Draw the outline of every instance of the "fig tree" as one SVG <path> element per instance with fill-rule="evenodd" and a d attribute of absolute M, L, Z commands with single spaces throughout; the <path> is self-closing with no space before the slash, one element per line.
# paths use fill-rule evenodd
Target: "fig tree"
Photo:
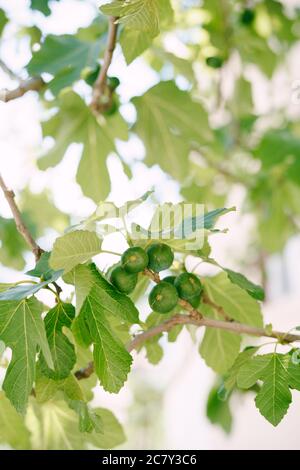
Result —
<path fill-rule="evenodd" d="M 126 250 L 123 254 L 121 258 L 122 265 L 128 273 L 137 273 L 143 271 L 147 267 L 149 259 L 147 254 L 143 248 L 139 247 L 133 247 Z"/>
<path fill-rule="evenodd" d="M 137 274 L 133 273 L 129 273 L 121 266 L 116 266 L 112 271 L 110 276 L 110 280 L 113 285 L 121 292 L 128 294 L 132 292 L 136 286 L 137 282 Z"/>
<path fill-rule="evenodd" d="M 166 313 L 172 310 L 176 305 L 178 301 L 178 294 L 176 288 L 168 282 L 162 281 L 154 287 L 151 291 L 149 295 L 149 304 L 153 310 L 159 313 Z"/>
<path fill-rule="evenodd" d="M 151 245 L 147 250 L 147 252 L 149 259 L 148 267 L 155 272 L 159 272 L 168 268 L 172 265 L 174 258 L 173 252 L 169 246 L 165 244 L 161 243 L 156 243 Z"/>

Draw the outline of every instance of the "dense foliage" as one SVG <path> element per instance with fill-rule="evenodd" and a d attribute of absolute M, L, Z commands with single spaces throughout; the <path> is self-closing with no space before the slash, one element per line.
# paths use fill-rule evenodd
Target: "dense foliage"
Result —
<path fill-rule="evenodd" d="M 210 420 L 229 430 L 232 422 L 228 404 L 233 393 L 248 390 L 255 393 L 256 408 L 272 425 L 277 426 L 287 412 L 292 399 L 291 388 L 300 391 L 300 365 L 296 346 L 299 339 L 295 332 L 279 333 L 263 322 L 264 289 L 240 273 L 220 265 L 211 253 L 209 238 L 218 231 L 218 218 L 235 208 L 227 208 L 227 196 L 234 185 L 243 188 L 243 211 L 252 215 L 254 223 L 248 262 L 255 263 L 261 282 L 265 286 L 264 261 L 270 254 L 281 251 L 289 239 L 299 228 L 300 204 L 300 143 L 299 126 L 288 106 L 292 101 L 292 89 L 286 103 L 261 110 L 254 99 L 253 78 L 258 77 L 271 93 L 277 73 L 285 67 L 300 35 L 300 12 L 276 0 L 113 0 L 96 9 L 93 21 L 73 34 L 47 35 L 35 25 L 18 27 L 18 41 L 27 44 L 31 57 L 22 72 L 27 77 L 16 89 L 16 97 L 5 91 L 1 94 L 2 101 L 9 101 L 33 90 L 38 91 L 40 102 L 47 112 L 41 123 L 43 138 L 52 138 L 52 145 L 37 158 L 37 167 L 44 171 L 59 164 L 72 144 L 81 144 L 82 150 L 76 176 L 83 195 L 95 202 L 95 212 L 79 223 L 57 209 L 48 193 L 34 194 L 25 189 L 18 200 L 24 224 L 35 241 L 51 227 L 59 234 L 50 252 L 32 248 L 36 256 L 36 265 L 26 272 L 23 281 L 0 285 L 0 314 L 1 366 L 6 369 L 0 397 L 0 441 L 16 448 L 57 449 L 111 448 L 125 442 L 124 430 L 110 410 L 91 407 L 95 384 L 112 393 L 119 393 L 131 371 L 135 351 L 145 353 L 150 363 L 157 364 L 164 353 L 160 340 L 165 331 L 172 343 L 185 327 L 199 344 L 199 354 L 218 376 L 218 387 L 213 388 L 208 398 L 207 413 Z M 134 210 L 155 196 L 145 181 L 145 194 L 120 208 L 104 203 L 111 191 L 107 160 L 111 154 L 117 156 L 126 175 L 135 183 L 131 170 L 135 161 L 124 158 L 119 143 L 139 138 L 144 148 L 143 163 L 149 167 L 157 165 L 171 178 L 179 183 L 182 200 L 191 203 L 193 212 L 190 218 L 171 217 L 167 225 L 161 225 L 162 215 L 182 208 L 183 203 L 158 205 L 147 228 L 131 221 Z M 109 74 L 110 61 L 124 55 L 127 66 L 140 57 L 157 78 L 155 85 L 126 103 L 122 94 L 122 80 Z M 25 267 L 29 248 L 18 232 L 14 219 L 0 217 L 1 263 L 20 271 Z M 188 256 L 219 269 L 215 276 L 199 276 L 197 270 L 189 273 L 186 261 Z M 50 17 L 57 0 L 30 0 L 33 19 L 41 15 Z M 270 338 L 274 343 L 274 352 L 266 354 L 247 337 L 242 343 L 245 334 Z M 111 233 L 127 239 L 126 253 L 115 253 Z M 50 308 L 35 297 L 43 289 L 50 290 L 54 298 Z M 144 318 L 137 309 L 141 298 L 149 298 L 150 313 Z M 6 11 L 0 9 L 0 31 L 4 39 L 9 22 Z M 187 242 L 200 232 L 204 234 L 204 242 L 196 248 L 187 248 Z M 100 270 L 99 255 L 111 254 L 111 266 Z M 205 214 L 198 216 L 196 203 L 205 203 Z M 201 340 L 195 333 L 199 326 L 206 330 Z M 71 297 L 64 294 L 65 285 L 73 287 Z M 149 229 L 157 226 L 156 236 L 149 238 Z M 132 114 L 123 111 L 128 103 L 135 110 Z M 277 344 L 286 346 L 285 352 L 277 352 Z M 119 57 L 111 59 L 114 48 Z"/>

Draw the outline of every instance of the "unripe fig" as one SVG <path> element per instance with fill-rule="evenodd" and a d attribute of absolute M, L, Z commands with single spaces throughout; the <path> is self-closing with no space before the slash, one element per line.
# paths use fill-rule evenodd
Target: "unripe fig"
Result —
<path fill-rule="evenodd" d="M 151 291 L 149 295 L 149 304 L 154 311 L 161 313 L 166 313 L 172 310 L 176 305 L 178 301 L 178 294 L 176 288 L 171 284 L 167 282 L 162 281 L 154 287 Z"/>
<path fill-rule="evenodd" d="M 172 275 L 168 276 L 162 279 L 163 282 L 167 282 L 173 285 L 174 285 L 176 277 L 177 276 L 173 276 Z"/>
<path fill-rule="evenodd" d="M 161 243 L 156 243 L 151 245 L 147 250 L 147 252 L 149 259 L 148 268 L 155 272 L 159 272 L 168 268 L 172 265 L 174 258 L 173 252 L 169 246 L 165 244 Z"/>
<path fill-rule="evenodd" d="M 139 247 L 133 247 L 126 250 L 123 254 L 121 258 L 122 265 L 125 270 L 129 273 L 137 273 L 143 271 L 147 267 L 149 259 L 147 254 L 143 248 Z"/>
<path fill-rule="evenodd" d="M 129 294 L 133 291 L 136 286 L 137 282 L 137 274 L 133 273 L 133 274 L 128 273 L 122 266 L 116 266 L 112 271 L 110 276 L 110 280 L 113 285 L 121 292 L 126 293 L 124 294 Z"/>
<path fill-rule="evenodd" d="M 93 86 L 99 74 L 100 70 L 100 65 L 97 65 L 96 69 L 88 73 L 84 80 L 88 85 Z"/>
<path fill-rule="evenodd" d="M 201 298 L 201 294 L 191 297 L 185 299 L 193 308 L 197 308 L 199 306 Z"/>
<path fill-rule="evenodd" d="M 120 84 L 120 80 L 116 77 L 108 77 L 108 86 L 112 89 L 110 90 L 115 90 Z"/>
<path fill-rule="evenodd" d="M 110 103 L 107 108 L 106 106 L 103 110 L 103 114 L 107 116 L 111 116 L 112 115 L 118 111 L 118 104 L 116 100 L 117 99 L 112 99 L 111 103 Z"/>
<path fill-rule="evenodd" d="M 248 26 L 248 25 L 252 24 L 255 18 L 255 11 L 249 8 L 245 8 L 241 14 L 240 19 L 241 23 Z"/>
<path fill-rule="evenodd" d="M 223 64 L 223 59 L 221 57 L 215 56 L 211 56 L 213 57 L 209 57 L 206 59 L 206 63 L 209 67 L 217 69 L 217 68 L 221 68 Z"/>
<path fill-rule="evenodd" d="M 202 285 L 198 277 L 191 273 L 182 273 L 176 278 L 175 282 L 175 286 L 178 292 L 179 297 L 185 300 L 190 301 L 188 300 L 193 298 L 201 295 L 202 289 Z"/>

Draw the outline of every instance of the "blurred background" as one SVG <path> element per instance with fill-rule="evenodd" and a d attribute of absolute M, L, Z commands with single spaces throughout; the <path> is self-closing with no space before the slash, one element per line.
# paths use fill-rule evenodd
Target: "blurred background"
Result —
<path fill-rule="evenodd" d="M 196 152 L 190 156 L 189 176 L 182 181 L 164 171 L 156 164 L 150 166 L 144 162 L 145 149 L 141 140 L 133 132 L 127 142 L 117 141 L 118 155 L 112 153 L 107 160 L 112 189 L 108 198 L 118 204 L 137 197 L 154 186 L 156 198 L 136 214 L 136 220 L 145 225 L 151 216 L 155 202 L 180 201 L 184 198 L 206 203 L 209 207 L 236 206 L 238 210 L 223 217 L 217 228 L 229 228 L 228 233 L 214 235 L 211 239 L 213 255 L 221 264 L 244 273 L 254 281 L 264 284 L 267 294 L 263 309 L 266 323 L 272 323 L 275 329 L 287 330 L 300 323 L 300 238 L 299 234 L 300 194 L 300 164 L 292 168 L 292 179 L 285 175 L 290 163 L 285 156 L 300 160 L 300 71 L 299 67 L 300 1 L 285 1 L 284 12 L 279 1 L 273 11 L 267 8 L 272 2 L 229 2 L 238 4 L 237 15 L 246 7 L 256 10 L 255 26 L 256 49 L 244 52 L 248 57 L 246 66 L 236 52 L 224 58 L 225 65 L 220 68 L 209 67 L 206 58 L 219 56 L 218 40 L 212 41 L 216 22 L 210 21 L 217 2 L 184 1 L 175 3 L 179 20 L 178 27 L 168 30 L 155 43 L 156 50 L 150 50 L 127 66 L 119 45 L 115 52 L 110 74 L 118 77 L 121 83 L 118 89 L 121 115 L 131 124 L 135 119 L 135 110 L 129 99 L 144 93 L 161 80 L 174 79 L 180 89 L 189 90 L 204 103 L 209 113 L 211 127 L 218 130 L 213 149 L 206 157 Z M 232 424 L 228 418 L 229 410 L 221 410 L 227 417 L 218 416 L 216 420 L 224 424 L 213 424 L 207 416 L 207 399 L 213 387 L 218 387 L 216 376 L 204 363 L 190 334 L 184 329 L 176 343 L 160 340 L 165 354 L 157 366 L 149 363 L 143 351 L 135 357 L 133 371 L 128 382 L 118 395 L 106 394 L 98 385 L 93 404 L 111 408 L 125 427 L 128 439 L 122 448 L 145 449 L 300 449 L 298 426 L 300 411 L 300 395 L 296 394 L 287 416 L 276 429 L 259 416 L 251 393 L 234 395 L 230 401 Z M 14 189 L 26 218 L 43 248 L 50 249 L 55 238 L 71 223 L 76 223 L 93 212 L 96 203 L 84 196 L 75 178 L 81 151 L 81 144 L 71 144 L 60 164 L 42 172 L 35 163 L 44 150 L 52 146 L 51 139 L 43 139 L 40 123 L 48 114 L 35 93 L 27 93 L 23 98 L 0 104 L 0 168 L 8 186 Z M 0 0 L 0 7 L 10 19 L 3 32 L 0 46 L 1 58 L 14 73 L 26 79 L 24 69 L 39 41 L 39 32 L 57 34 L 73 33 L 89 26 L 97 14 L 98 1 L 63 0 L 51 2 L 52 15 L 46 16 L 29 8 L 27 0 Z M 22 272 L 33 267 L 34 260 L 16 234 L 8 205 L 0 194 L 0 283 L 23 279 Z M 17 85 L 14 76 L 0 66 L 0 88 L 12 88 Z M 281 139 L 261 144 L 262 136 L 271 128 Z M 86 83 L 78 82 L 74 89 L 83 96 L 89 93 Z M 274 166 L 260 157 L 261 153 L 274 157 L 278 164 Z M 282 144 L 286 150 L 281 161 L 274 155 Z M 99 262 L 105 267 L 115 260 L 102 256 Z M 237 142 L 232 142 L 235 123 L 239 123 Z M 240 34 L 240 41 L 247 41 L 247 34 L 236 29 L 233 34 Z M 45 302 L 53 302 L 46 292 L 38 296 Z M 140 306 L 144 318 L 148 312 L 146 303 Z M 208 273 L 208 267 L 202 265 L 200 273 Z M 123 171 L 126 166 L 130 167 L 131 175 Z M 244 82 L 238 82 L 242 72 Z M 244 344 L 255 344 L 250 339 Z"/>

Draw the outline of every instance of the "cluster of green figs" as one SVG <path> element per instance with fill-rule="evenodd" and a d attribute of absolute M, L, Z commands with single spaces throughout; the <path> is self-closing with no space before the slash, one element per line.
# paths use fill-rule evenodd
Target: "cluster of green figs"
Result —
<path fill-rule="evenodd" d="M 137 284 L 138 278 L 138 274 L 148 269 L 154 273 L 158 273 L 171 267 L 174 259 L 174 254 L 171 248 L 167 245 L 163 243 L 153 243 L 145 250 L 138 246 L 127 249 L 123 254 L 121 258 L 121 262 L 113 268 L 110 274 L 110 282 L 121 292 L 127 294 L 132 293 Z M 184 272 L 176 276 L 168 276 L 164 278 L 157 284 L 152 289 L 149 295 L 149 304 L 153 311 L 161 313 L 167 313 L 174 309 L 180 299 L 187 301 L 192 307 L 197 308 L 200 302 L 202 291 L 202 285 L 198 277 L 192 273 Z"/>

